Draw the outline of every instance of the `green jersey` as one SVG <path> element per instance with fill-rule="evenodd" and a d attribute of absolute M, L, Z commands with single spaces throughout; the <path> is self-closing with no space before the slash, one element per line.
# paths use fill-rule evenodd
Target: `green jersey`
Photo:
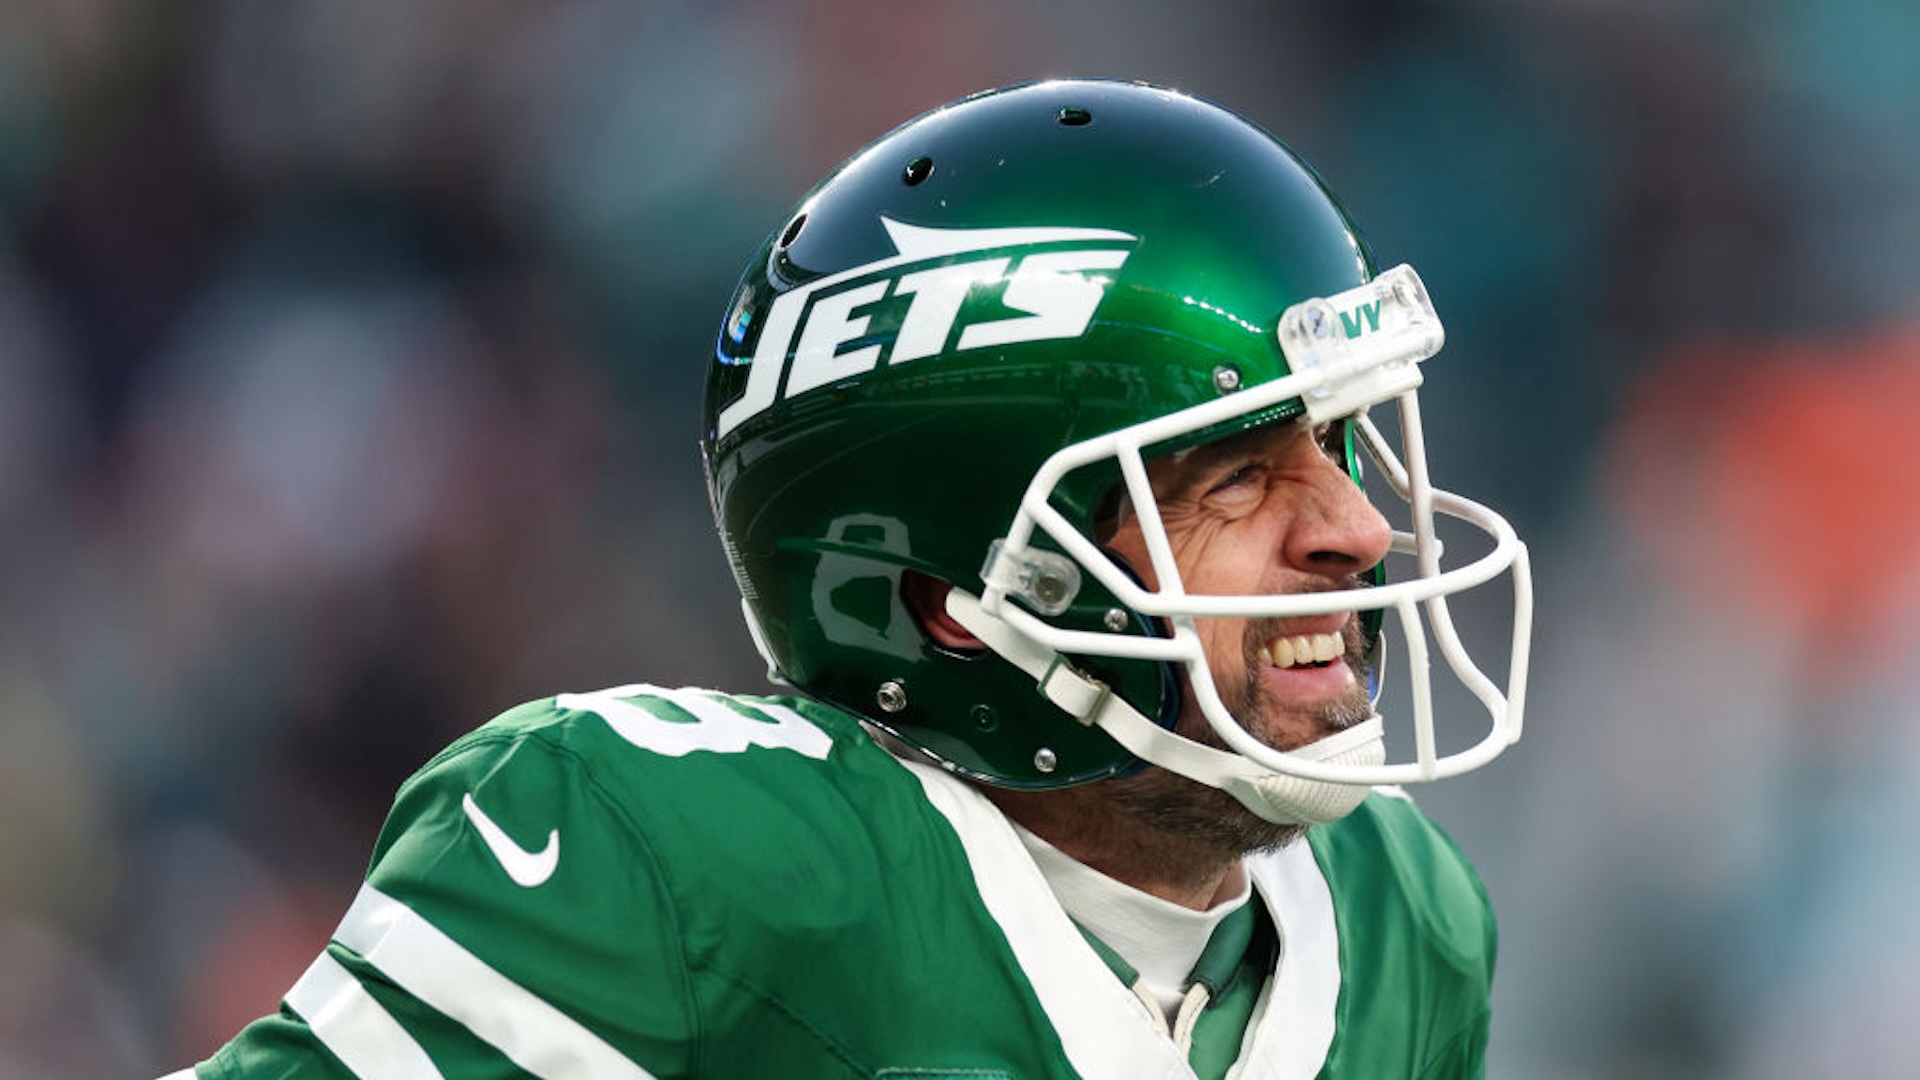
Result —
<path fill-rule="evenodd" d="M 936 769 L 901 762 L 869 739 L 853 717 L 808 701 L 631 686 L 524 705 L 455 742 L 401 788 L 360 892 L 329 944 L 272 1015 L 254 1023 L 191 1074 L 201 1080 L 523 1080 L 640 1080 L 647 1077 L 1173 1078 L 1196 1075 L 1160 1021 L 1121 981 L 1060 907 L 1008 821 L 972 787 Z M 1225 1053 L 1230 1078 L 1477 1076 L 1486 1039 L 1495 929 L 1480 883 L 1450 842 L 1407 801 L 1374 794 L 1348 819 L 1310 830 L 1307 840 L 1248 860 L 1255 891 L 1278 943 L 1272 970 Z"/>

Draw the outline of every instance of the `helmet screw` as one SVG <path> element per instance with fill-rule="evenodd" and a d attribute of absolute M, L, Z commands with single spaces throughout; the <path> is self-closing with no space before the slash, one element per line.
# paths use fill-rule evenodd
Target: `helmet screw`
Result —
<path fill-rule="evenodd" d="M 879 707 L 887 713 L 899 713 L 907 707 L 907 694 L 902 684 L 894 680 L 888 680 L 880 685 L 876 693 L 876 700 Z"/>
<path fill-rule="evenodd" d="M 1119 608 L 1110 608 L 1103 615 L 1103 625 L 1110 631 L 1118 633 L 1127 629 L 1129 620 L 1126 612 Z"/>
<path fill-rule="evenodd" d="M 1033 760 L 1035 768 L 1042 773 L 1052 773 L 1058 768 L 1058 758 L 1056 753 L 1050 749 L 1044 747 L 1036 751 Z"/>
<path fill-rule="evenodd" d="M 1318 339 L 1325 338 L 1329 335 L 1331 325 L 1325 308 L 1317 304 L 1307 307 L 1304 314 L 1311 336 Z"/>
<path fill-rule="evenodd" d="M 991 706 L 984 704 L 977 704 L 970 710 L 970 718 L 975 728 L 983 732 L 990 732 L 996 729 L 998 725 L 998 718 Z"/>
<path fill-rule="evenodd" d="M 1233 392 L 1239 389 L 1241 385 L 1241 376 L 1238 370 L 1230 366 L 1222 365 L 1213 370 L 1213 383 L 1217 391 L 1223 394 Z"/>

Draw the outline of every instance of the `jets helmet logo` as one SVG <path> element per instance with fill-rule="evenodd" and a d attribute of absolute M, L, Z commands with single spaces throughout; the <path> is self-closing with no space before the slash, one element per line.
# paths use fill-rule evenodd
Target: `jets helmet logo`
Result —
<path fill-rule="evenodd" d="M 715 439 L 782 399 L 871 371 L 881 364 L 900 365 L 941 354 L 958 326 L 954 350 L 963 351 L 1041 340 L 1077 338 L 1085 332 L 1113 277 L 1130 255 L 1137 236 L 1116 230 L 1079 227 L 1031 227 L 944 229 L 913 226 L 881 218 L 898 255 L 836 273 L 782 294 L 770 307 L 754 353 L 744 394 L 718 414 Z M 962 320 L 965 303 L 976 288 L 1000 287 L 1000 304 L 1019 314 L 976 321 Z M 872 334 L 873 306 L 893 297 L 904 305 L 891 338 Z"/>

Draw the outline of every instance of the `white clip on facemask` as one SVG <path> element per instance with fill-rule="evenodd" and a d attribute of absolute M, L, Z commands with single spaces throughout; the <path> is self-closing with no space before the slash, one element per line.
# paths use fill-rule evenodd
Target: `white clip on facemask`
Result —
<path fill-rule="evenodd" d="M 948 610 L 998 653 L 1035 675 L 1041 692 L 1084 722 L 1097 724 L 1143 759 L 1226 791 L 1269 820 L 1318 822 L 1348 813 L 1371 785 L 1429 781 L 1470 771 L 1493 759 L 1521 735 L 1532 605 L 1527 549 L 1506 520 L 1485 506 L 1430 486 L 1418 407 L 1419 363 L 1439 351 L 1445 332 L 1417 274 L 1403 264 L 1348 292 L 1298 303 L 1281 314 L 1277 331 L 1291 374 L 1059 450 L 1036 472 L 1006 537 L 996 543 L 983 571 L 985 588 L 977 603 L 956 589 Z M 1414 576 L 1375 587 L 1288 595 L 1191 595 L 1186 592 L 1148 480 L 1143 449 L 1299 398 L 1313 424 L 1351 416 L 1360 442 L 1410 512 L 1410 531 L 1394 533 L 1394 551 L 1413 556 Z M 1379 717 L 1305 747 L 1285 752 L 1258 741 L 1227 713 L 1194 626 L 1197 617 L 1290 618 L 1378 610 L 1398 616 L 1411 685 L 1413 759 L 1386 762 Z M 1049 504 L 1063 476 L 1107 458 L 1116 461 L 1141 525 L 1158 589 L 1145 589 Z M 1225 754 L 1166 731 L 1066 663 L 1061 653 L 1166 661 L 1182 666 L 1203 717 L 1233 753 Z M 1480 669 L 1459 640 L 1445 598 L 1510 573 L 1515 606 L 1505 692 Z M 1428 625 L 1451 672 L 1482 704 L 1491 722 L 1484 736 L 1459 752 L 1439 753 L 1433 723 Z M 1168 620 L 1173 635 L 1163 638 L 1062 629 L 1044 620 L 1067 609 L 1083 573 L 1091 575 L 1129 609 Z M 1463 521 L 1491 538 L 1493 549 L 1464 566 L 1443 569 L 1435 513 Z M 1398 404 L 1404 465 L 1365 411 L 1390 398 Z M 1030 547 L 1036 529 L 1065 553 Z"/>

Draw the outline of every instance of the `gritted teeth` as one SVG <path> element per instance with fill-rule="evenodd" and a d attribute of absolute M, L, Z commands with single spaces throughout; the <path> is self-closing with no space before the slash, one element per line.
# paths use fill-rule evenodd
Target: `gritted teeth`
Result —
<path fill-rule="evenodd" d="M 1261 661 L 1280 668 L 1287 668 L 1327 662 L 1339 658 L 1344 652 L 1343 638 L 1338 632 L 1277 637 L 1259 650 L 1258 656 Z"/>

